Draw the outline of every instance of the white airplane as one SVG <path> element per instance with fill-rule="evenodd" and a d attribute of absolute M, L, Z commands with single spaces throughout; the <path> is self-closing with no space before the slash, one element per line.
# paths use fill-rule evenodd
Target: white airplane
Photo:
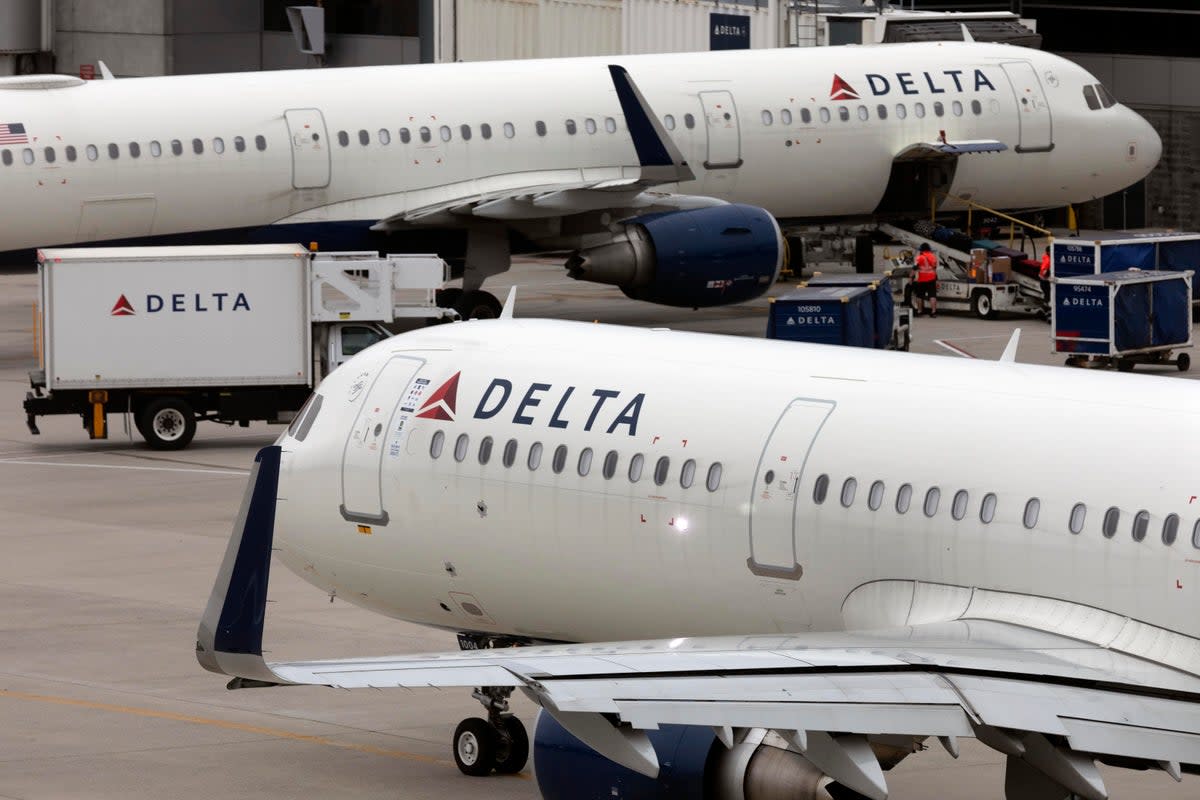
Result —
<path fill-rule="evenodd" d="M 1007 756 L 1006 796 L 1012 800 L 1107 796 L 1095 762 L 1180 774 L 1200 771 L 1200 471 L 1179 445 L 1200 437 L 1200 388 L 1191 382 L 655 330 L 505 318 L 424 329 L 374 345 L 329 377 L 278 444 L 262 449 L 199 631 L 196 655 L 206 669 L 234 677 L 229 688 L 302 683 L 344 688 L 473 686 L 489 717 L 462 721 L 455 735 L 454 757 L 468 775 L 520 770 L 529 739 L 506 705 L 515 688 L 540 705 L 535 768 L 544 798 L 608 796 L 611 785 L 628 788 L 721 787 L 703 797 L 828 797 L 887 797 L 884 771 L 935 738 L 957 757 L 959 737 L 974 737 Z M 261 651 L 271 552 L 321 591 L 387 616 L 459 632 L 465 653 L 285 663 L 265 663 Z M 942 435 L 940 416 L 968 412 L 979 420 L 1023 420 L 1019 447 L 1008 424 L 975 425 L 968 436 Z M 879 409 L 906 408 L 905 422 Z"/>
<path fill-rule="evenodd" d="M 364 68 L 88 81 L 64 75 L 0 78 L 5 122 L 0 123 L 0 196 L 4 202 L 0 250 L 187 234 L 187 240 L 318 241 L 324 249 L 434 250 L 466 267 L 459 305 L 465 316 L 497 314 L 500 303 L 480 288 L 487 277 L 507 269 L 514 252 L 563 252 L 572 277 L 616 284 L 632 297 L 683 307 L 742 301 L 763 293 L 783 258 L 776 223 L 927 213 L 932 192 L 941 191 L 1003 209 L 1063 206 L 1115 192 L 1145 177 L 1159 160 L 1161 140 L 1146 121 L 1114 100 L 1095 77 L 1074 63 L 1045 52 L 1003 45 L 960 42 Z"/>

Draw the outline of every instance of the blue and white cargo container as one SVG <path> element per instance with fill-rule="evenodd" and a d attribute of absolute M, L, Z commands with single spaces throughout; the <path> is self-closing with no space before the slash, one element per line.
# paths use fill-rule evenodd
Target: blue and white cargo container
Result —
<path fill-rule="evenodd" d="M 809 286 L 800 288 L 771 300 L 766 336 L 770 338 L 813 343 L 836 344 L 870 348 L 874 346 L 875 332 L 872 290 L 864 287 Z"/>

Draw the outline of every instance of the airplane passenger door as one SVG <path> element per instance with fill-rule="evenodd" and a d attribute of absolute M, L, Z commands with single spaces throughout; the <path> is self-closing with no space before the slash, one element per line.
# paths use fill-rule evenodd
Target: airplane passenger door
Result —
<path fill-rule="evenodd" d="M 383 506 L 382 491 L 382 467 L 384 452 L 397 411 L 406 389 L 425 360 L 408 356 L 395 356 L 385 363 L 375 376 L 361 375 L 349 391 L 363 391 L 362 384 L 369 382 L 344 449 L 342 469 L 342 503 L 339 509 L 343 518 L 351 521 L 387 525 L 390 516 Z"/>
<path fill-rule="evenodd" d="M 742 162 L 740 154 L 740 130 L 735 104 L 731 93 L 727 91 L 707 91 L 698 93 L 706 122 L 707 144 L 706 158 L 703 165 L 707 169 L 737 168 Z"/>
<path fill-rule="evenodd" d="M 1040 81 L 1031 63 L 1027 61 L 1004 62 L 1002 66 L 1009 80 L 1016 98 L 1019 124 L 1019 141 L 1015 149 L 1018 152 L 1045 152 L 1053 149 L 1051 110 Z"/>
<path fill-rule="evenodd" d="M 750 571 L 756 575 L 798 581 L 803 573 L 795 542 L 796 510 L 798 494 L 811 446 L 836 404 L 826 400 L 797 398 L 789 404 L 777 421 L 762 452 L 756 474 L 750 506 L 750 556 L 747 561 Z"/>
<path fill-rule="evenodd" d="M 290 136 L 293 168 L 293 187 L 299 189 L 322 188 L 328 186 L 330 179 L 330 146 L 322 113 L 317 109 L 291 109 L 284 112 Z"/>

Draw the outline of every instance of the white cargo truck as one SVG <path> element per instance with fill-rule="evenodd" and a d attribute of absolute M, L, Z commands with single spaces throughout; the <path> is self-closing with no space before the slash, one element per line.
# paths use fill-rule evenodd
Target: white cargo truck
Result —
<path fill-rule="evenodd" d="M 380 256 L 375 253 L 312 253 L 297 245 L 48 249 L 38 253 L 39 319 L 35 331 L 41 369 L 30 373 L 32 388 L 24 403 L 29 431 L 38 435 L 37 417 L 54 414 L 79 414 L 91 439 L 108 438 L 108 414 L 125 414 L 153 449 L 181 449 L 191 441 L 199 419 L 246 426 L 253 420 L 289 423 L 322 378 L 355 353 L 389 335 L 382 325 L 404 318 L 454 319 L 457 313 L 437 306 L 437 294 L 449 276 L 449 267 L 436 256 Z"/>

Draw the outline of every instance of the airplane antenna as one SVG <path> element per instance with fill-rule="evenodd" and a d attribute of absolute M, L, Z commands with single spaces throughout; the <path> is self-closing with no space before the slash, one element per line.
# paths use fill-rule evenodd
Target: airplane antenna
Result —
<path fill-rule="evenodd" d="M 1016 328 L 1013 332 L 1011 337 L 1002 354 L 998 360 L 1001 362 L 1015 363 L 1018 346 L 1021 332 L 1021 328 Z"/>
<path fill-rule="evenodd" d="M 515 299 L 517 288 L 514 284 L 510 289 L 498 319 L 509 319 L 513 318 L 513 313 L 515 305 Z"/>

